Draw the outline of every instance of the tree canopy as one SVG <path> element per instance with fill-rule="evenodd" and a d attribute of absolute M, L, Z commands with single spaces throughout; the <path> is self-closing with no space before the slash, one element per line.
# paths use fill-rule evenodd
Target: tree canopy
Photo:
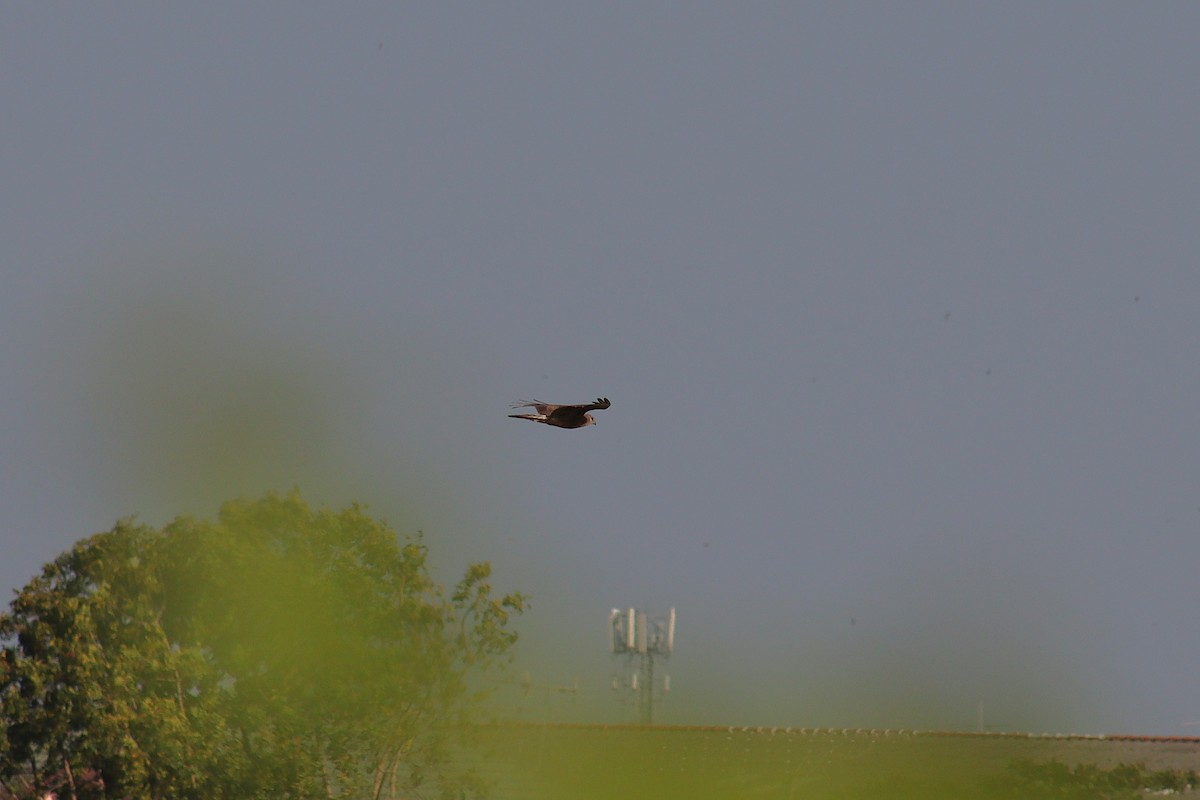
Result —
<path fill-rule="evenodd" d="M 479 785 L 457 754 L 491 674 L 516 640 L 509 622 L 527 603 L 521 594 L 493 597 L 487 563 L 472 564 L 450 593 L 430 578 L 421 536 L 402 538 L 356 505 L 339 511 L 312 510 L 294 493 L 226 503 L 214 522 L 180 517 L 158 530 L 126 521 L 80 542 L 43 568 L 0 616 L 0 715 L 0 781 L 13 796 L 56 788 L 62 798 L 393 798 L 412 794 L 457 797 L 479 793 Z"/>

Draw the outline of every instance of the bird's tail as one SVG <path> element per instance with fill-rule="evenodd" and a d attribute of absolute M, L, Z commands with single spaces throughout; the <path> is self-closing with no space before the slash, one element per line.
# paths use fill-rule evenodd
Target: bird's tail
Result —
<path fill-rule="evenodd" d="M 519 414 L 514 414 L 512 415 L 507 415 L 511 418 L 524 419 L 534 421 L 543 421 L 547 418 L 543 415 Z"/>

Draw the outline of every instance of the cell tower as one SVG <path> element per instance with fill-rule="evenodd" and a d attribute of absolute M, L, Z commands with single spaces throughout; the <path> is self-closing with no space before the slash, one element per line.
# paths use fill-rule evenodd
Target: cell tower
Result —
<path fill-rule="evenodd" d="M 611 654 L 624 657 L 625 674 L 613 678 L 613 689 L 626 696 L 631 694 L 637 698 L 640 719 L 643 724 L 652 724 L 656 695 L 661 697 L 670 691 L 670 675 L 664 672 L 660 685 L 655 685 L 655 658 L 669 659 L 673 649 L 676 613 L 673 607 L 665 618 L 651 619 L 647 611 L 630 608 L 626 610 L 612 609 L 609 614 L 608 631 Z"/>

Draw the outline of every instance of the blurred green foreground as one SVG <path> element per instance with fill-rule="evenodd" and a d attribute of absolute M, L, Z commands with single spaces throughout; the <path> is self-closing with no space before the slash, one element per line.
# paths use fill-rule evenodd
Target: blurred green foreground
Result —
<path fill-rule="evenodd" d="M 491 755 L 487 770 L 494 782 L 492 796 L 497 800 L 644 798 L 704 800 L 722 798 L 834 798 L 884 800 L 888 798 L 1134 798 L 1194 788 L 1200 761 L 1200 741 L 1144 742 L 1004 736 L 945 735 L 825 731 L 809 732 L 700 728 L 646 728 L 614 726 L 529 726 L 488 728 L 483 740 Z"/>

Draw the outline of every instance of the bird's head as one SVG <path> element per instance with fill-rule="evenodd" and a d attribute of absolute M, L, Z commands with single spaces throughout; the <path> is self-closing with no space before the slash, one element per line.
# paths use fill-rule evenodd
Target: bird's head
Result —
<path fill-rule="evenodd" d="M 597 423 L 593 416 L 590 414 L 584 414 L 584 423 L 582 427 L 596 425 Z"/>

